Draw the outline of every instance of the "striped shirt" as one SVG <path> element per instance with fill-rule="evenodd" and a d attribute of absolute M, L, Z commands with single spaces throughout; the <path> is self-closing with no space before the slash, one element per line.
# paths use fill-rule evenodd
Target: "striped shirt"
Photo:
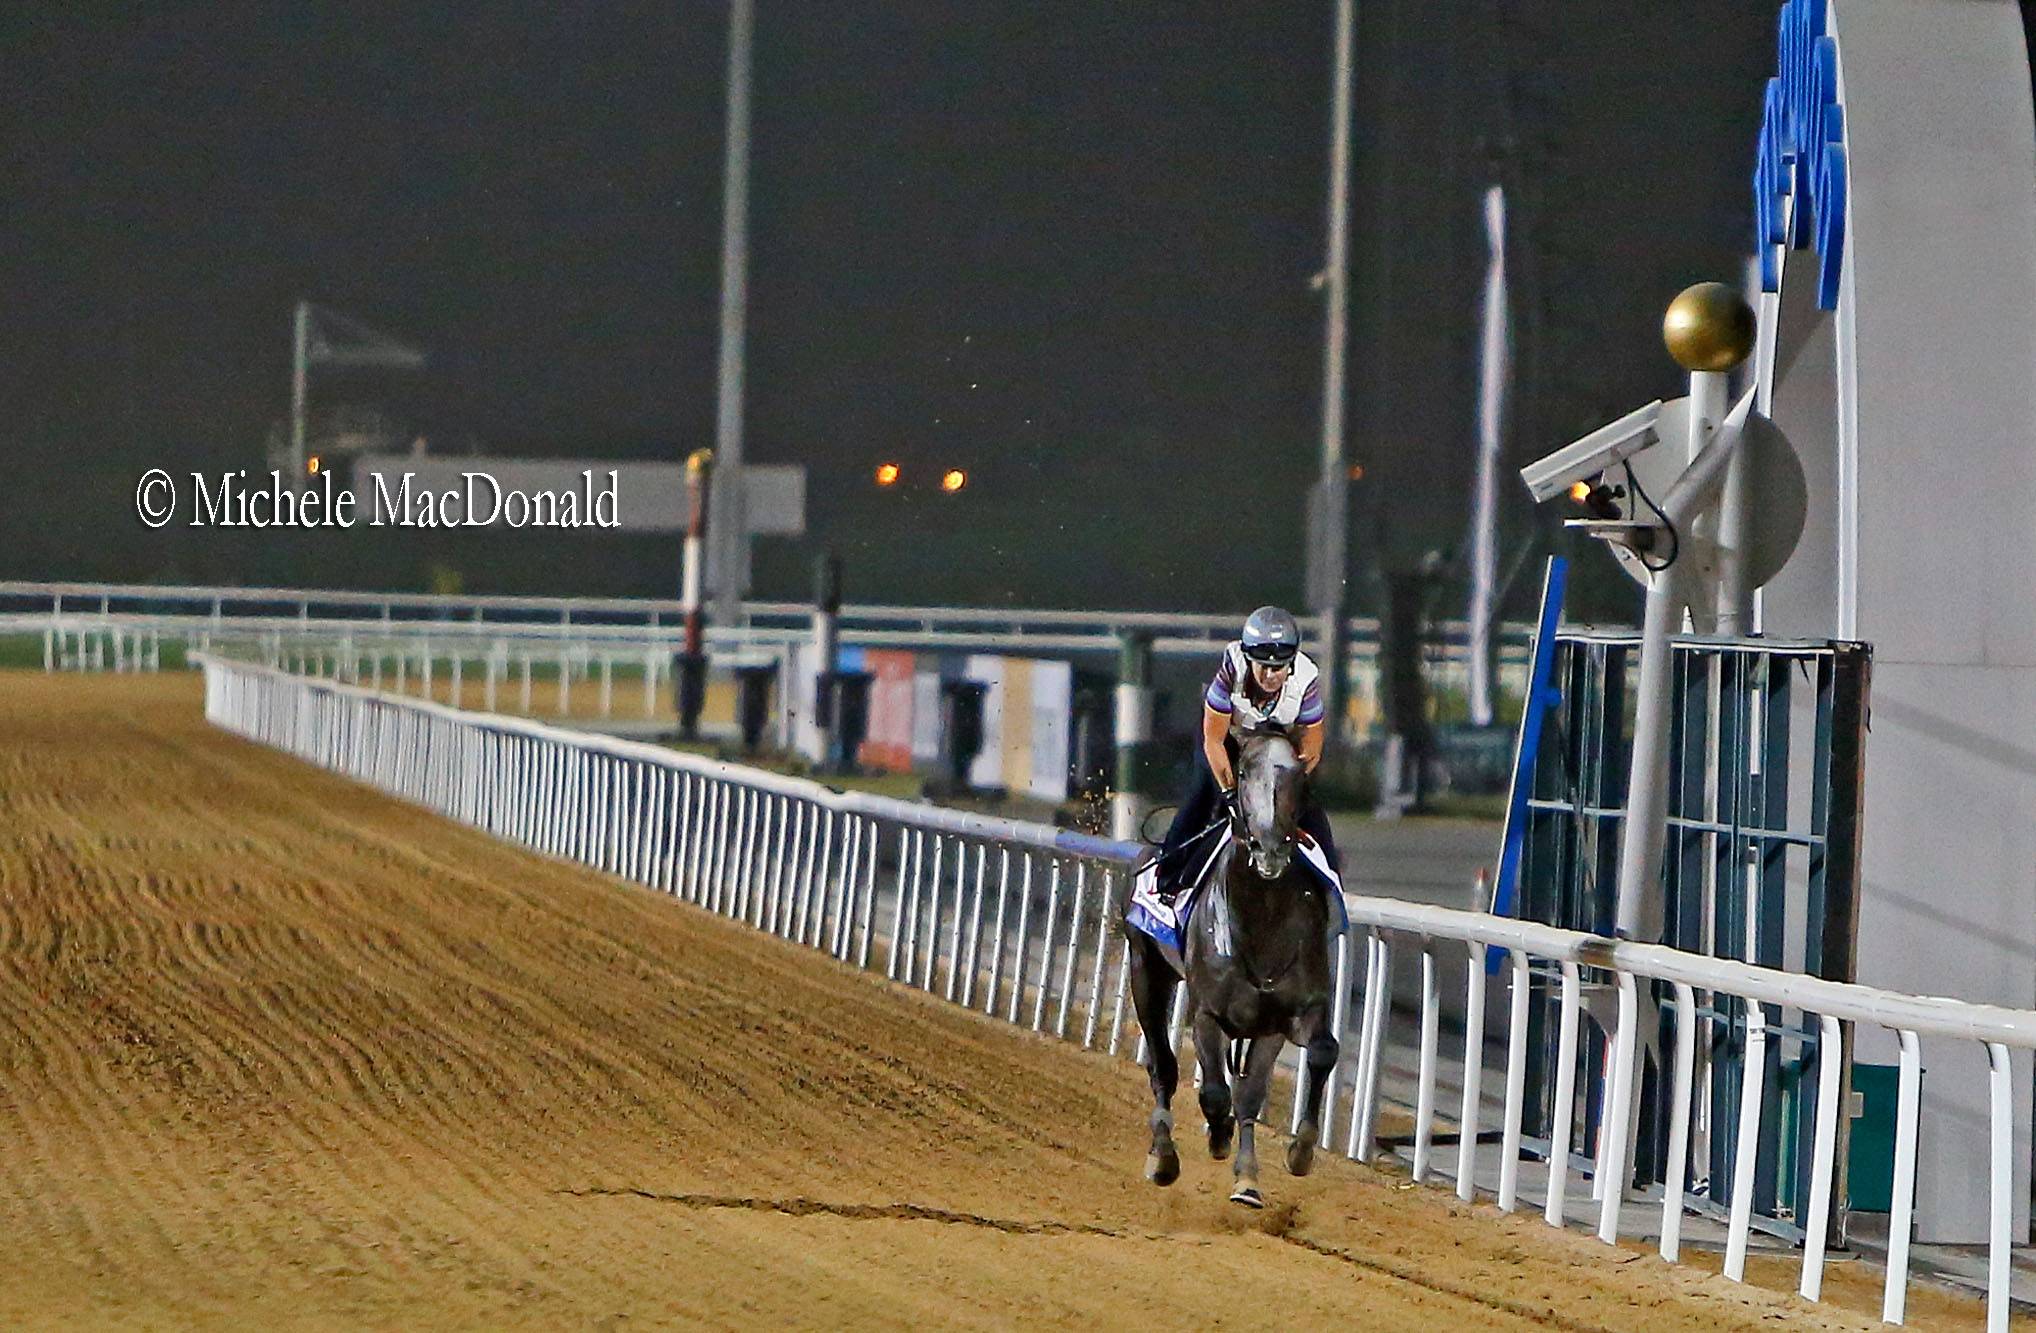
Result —
<path fill-rule="evenodd" d="M 1324 716 L 1317 665 L 1305 653 L 1297 653 L 1291 670 L 1275 695 L 1262 694 L 1252 680 L 1248 663 L 1243 654 L 1241 640 L 1227 646 L 1215 675 L 1204 694 L 1208 709 L 1231 716 L 1231 731 L 1249 727 L 1275 726 L 1281 728 L 1319 723 Z"/>

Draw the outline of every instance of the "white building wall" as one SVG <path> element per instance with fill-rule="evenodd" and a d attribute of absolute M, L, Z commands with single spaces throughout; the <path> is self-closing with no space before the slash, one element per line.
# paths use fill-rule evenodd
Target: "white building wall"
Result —
<path fill-rule="evenodd" d="M 1866 752 L 1858 979 L 1871 986 L 2036 1008 L 2036 384 L 2036 129 L 2019 8 L 2005 0 L 1832 0 L 1830 29 L 1837 37 L 1850 183 L 1843 292 L 1836 312 L 1819 312 L 1807 294 L 1817 257 L 1807 250 L 1787 256 L 1774 364 L 1766 369 L 1775 418 L 1802 453 L 1812 501 L 1802 549 L 1761 598 L 1765 633 L 1859 638 L 1873 645 L 1871 731 Z M 1924 1153 L 1918 1169 L 1918 1239 L 1974 1243 L 1986 1239 L 1987 1105 L 1983 1055 L 1925 1041 Z M 2020 1184 L 2015 1193 L 2018 1235 L 2027 1231 L 2030 1072 L 2024 1058 L 2016 1083 Z M 1892 1045 L 1863 1035 L 1858 1058 L 1891 1062 Z"/>

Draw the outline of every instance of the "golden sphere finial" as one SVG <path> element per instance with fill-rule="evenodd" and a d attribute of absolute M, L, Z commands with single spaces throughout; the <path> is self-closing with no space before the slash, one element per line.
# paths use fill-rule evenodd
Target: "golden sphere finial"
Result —
<path fill-rule="evenodd" d="M 1741 363 L 1753 348 L 1755 337 L 1755 313 L 1735 290 L 1719 282 L 1703 282 L 1685 289 L 1668 306 L 1663 322 L 1663 338 L 1671 355 L 1686 371 L 1729 371 Z"/>

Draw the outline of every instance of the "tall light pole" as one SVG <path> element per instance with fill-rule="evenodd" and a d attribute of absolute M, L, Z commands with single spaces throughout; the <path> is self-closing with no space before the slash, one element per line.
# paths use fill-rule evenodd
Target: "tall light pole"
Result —
<path fill-rule="evenodd" d="M 1475 477 L 1468 635 L 1470 720 L 1477 727 L 1491 726 L 1494 717 L 1491 639 L 1497 599 L 1497 490 L 1502 444 L 1502 417 L 1508 361 L 1505 271 L 1505 218 L 1503 188 L 1492 185 L 1484 196 L 1484 215 L 1488 246 L 1488 263 L 1482 318 L 1477 467 Z"/>
<path fill-rule="evenodd" d="M 293 351 L 290 484 L 293 488 L 303 485 L 307 467 L 307 432 L 309 337 L 310 306 L 308 301 L 301 299 L 296 304 L 293 317 Z"/>
<path fill-rule="evenodd" d="M 711 505 L 715 520 L 707 535 L 707 559 L 713 621 L 731 626 L 739 616 L 748 563 L 748 524 L 743 502 L 744 469 L 742 447 L 747 277 L 747 213 L 751 64 L 754 18 L 754 0 L 731 0 L 725 142 L 724 209 L 717 427 Z"/>
<path fill-rule="evenodd" d="M 1307 593 L 1311 607 L 1322 622 L 1327 641 L 1322 682 L 1327 729 L 1325 739 L 1333 745 L 1342 742 L 1347 647 L 1344 626 L 1348 469 L 1344 453 L 1349 166 L 1354 14 L 1354 0 L 1337 0 L 1335 70 L 1333 91 L 1327 260 L 1322 279 L 1327 294 L 1321 471 L 1310 505 Z"/>

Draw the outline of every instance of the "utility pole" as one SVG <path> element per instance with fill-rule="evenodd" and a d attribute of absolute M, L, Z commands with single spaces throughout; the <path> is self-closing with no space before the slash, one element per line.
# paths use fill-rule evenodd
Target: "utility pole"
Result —
<path fill-rule="evenodd" d="M 310 307 L 308 301 L 301 299 L 296 304 L 293 321 L 293 357 L 290 485 L 294 488 L 302 485 L 307 466 L 307 446 L 308 352 Z"/>
<path fill-rule="evenodd" d="M 1322 281 L 1327 293 L 1321 470 L 1309 509 L 1308 600 L 1325 633 L 1324 670 L 1321 681 L 1327 726 L 1325 740 L 1332 749 L 1343 742 L 1347 664 L 1344 621 L 1348 470 L 1344 452 L 1350 132 L 1355 0 L 1337 0 L 1335 69 L 1333 94 L 1327 260 Z"/>
<path fill-rule="evenodd" d="M 1497 483 L 1503 440 L 1503 411 L 1508 362 L 1507 309 L 1505 279 L 1505 213 L 1502 187 L 1491 186 L 1484 196 L 1484 216 L 1488 245 L 1488 261 L 1482 318 L 1479 411 L 1479 435 L 1472 530 L 1471 593 L 1468 614 L 1469 704 L 1471 723 L 1479 728 L 1492 725 L 1494 713 L 1491 639 L 1497 599 Z"/>
<path fill-rule="evenodd" d="M 715 522 L 709 534 L 708 567 L 713 622 L 726 628 L 738 620 L 748 572 L 748 524 L 743 502 L 743 416 L 747 278 L 747 212 L 751 68 L 754 21 L 754 0 L 731 0 L 725 142 L 724 213 L 717 426 L 712 495 Z"/>

